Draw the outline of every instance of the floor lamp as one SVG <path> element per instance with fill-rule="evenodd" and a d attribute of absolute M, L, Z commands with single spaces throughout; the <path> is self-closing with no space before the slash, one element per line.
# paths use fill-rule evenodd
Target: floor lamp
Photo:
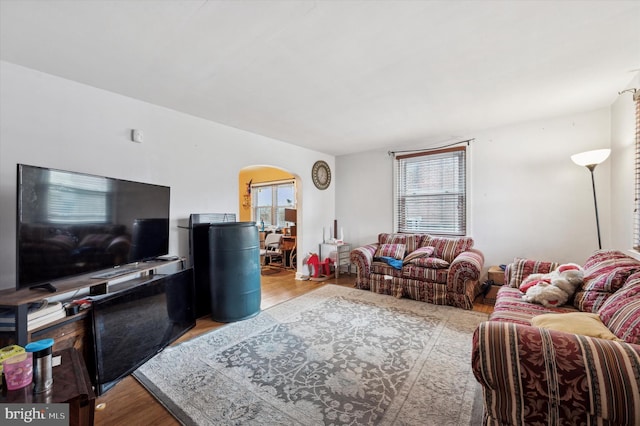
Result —
<path fill-rule="evenodd" d="M 600 149 L 579 153 L 571 156 L 572 161 L 577 165 L 587 167 L 591 174 L 592 186 L 594 201 L 599 250 L 602 248 L 601 243 L 599 220 L 594 175 L 594 170 L 597 165 L 605 161 L 610 156 L 610 149 Z"/>

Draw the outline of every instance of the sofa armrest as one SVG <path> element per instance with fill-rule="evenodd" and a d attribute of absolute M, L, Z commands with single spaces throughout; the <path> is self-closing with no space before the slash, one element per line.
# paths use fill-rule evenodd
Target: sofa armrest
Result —
<path fill-rule="evenodd" d="M 459 294 L 464 294 L 466 290 L 466 282 L 470 280 L 474 281 L 478 281 L 484 264 L 484 257 L 481 251 L 474 249 L 470 249 L 467 251 L 463 252 L 456 257 L 450 265 L 447 277 L 447 292 Z"/>
<path fill-rule="evenodd" d="M 350 257 L 351 263 L 356 265 L 357 274 L 354 286 L 360 289 L 370 289 L 370 273 L 371 265 L 373 261 L 373 257 L 378 247 L 377 243 L 373 244 L 365 245 L 355 249 L 350 252 Z"/>
<path fill-rule="evenodd" d="M 485 414 L 488 418 L 488 424 L 640 424 L 640 346 L 626 343 L 578 335 L 518 324 L 496 321 L 489 321 L 480 324 L 473 335 L 472 366 L 475 377 L 483 387 Z"/>

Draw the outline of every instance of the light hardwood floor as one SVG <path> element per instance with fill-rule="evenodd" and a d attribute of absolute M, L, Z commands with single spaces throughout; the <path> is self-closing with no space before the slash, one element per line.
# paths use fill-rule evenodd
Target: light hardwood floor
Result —
<path fill-rule="evenodd" d="M 179 424 L 165 408 L 160 404 L 132 377 L 128 376 L 96 400 L 95 425 L 150 425 L 159 426 Z M 355 275 L 341 275 L 339 279 L 331 279 L 323 282 L 307 281 L 296 281 L 294 271 L 284 271 L 269 275 L 263 275 L 261 281 L 261 292 L 262 296 L 261 309 L 265 309 L 292 298 L 306 293 L 329 283 L 336 284 L 348 287 L 353 287 Z M 196 326 L 180 338 L 176 343 L 187 340 L 224 325 L 204 317 L 197 320 Z M 493 306 L 480 304 L 475 301 L 474 310 L 487 313 L 492 313 Z"/>

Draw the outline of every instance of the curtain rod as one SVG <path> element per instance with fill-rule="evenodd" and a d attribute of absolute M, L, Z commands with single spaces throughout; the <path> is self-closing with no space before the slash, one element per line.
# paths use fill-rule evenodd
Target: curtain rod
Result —
<path fill-rule="evenodd" d="M 636 88 L 632 88 L 628 89 L 621 91 L 618 92 L 618 95 L 621 95 L 625 93 L 629 92 L 633 93 L 633 100 L 635 101 L 640 100 L 640 90 Z"/>
<path fill-rule="evenodd" d="M 475 138 L 471 138 L 471 139 L 464 140 L 436 147 L 431 148 L 415 149 L 410 150 L 392 151 L 388 151 L 388 155 L 391 156 L 399 153 L 416 152 L 425 152 L 442 149 L 445 148 L 464 143 L 466 143 L 468 147 L 470 143 L 471 142 L 475 140 Z"/>

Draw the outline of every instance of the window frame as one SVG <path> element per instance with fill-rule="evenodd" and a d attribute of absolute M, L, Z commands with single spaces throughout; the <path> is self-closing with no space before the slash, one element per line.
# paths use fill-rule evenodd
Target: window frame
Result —
<path fill-rule="evenodd" d="M 295 179 L 287 179 L 285 180 L 257 183 L 251 185 L 252 202 L 251 203 L 252 216 L 255 222 L 260 223 L 261 219 L 259 212 L 259 210 L 267 207 L 258 205 L 257 200 L 259 190 L 269 187 L 272 193 L 271 195 L 270 214 L 271 218 L 276 218 L 276 223 L 268 223 L 265 220 L 265 227 L 273 226 L 277 228 L 281 228 L 286 227 L 286 222 L 284 219 L 284 208 L 296 208 L 297 189 Z M 293 199 L 291 204 L 279 205 L 278 202 L 277 187 L 291 186 L 293 191 Z"/>
<path fill-rule="evenodd" d="M 470 198 L 469 187 L 469 170 L 470 164 L 469 155 L 468 145 L 417 152 L 396 156 L 393 169 L 393 216 L 395 232 L 404 233 L 425 233 L 452 237 L 467 236 L 470 228 L 469 215 Z M 407 197 L 421 197 L 417 194 L 403 194 L 402 190 L 406 188 L 406 176 L 403 171 L 406 163 L 415 163 L 417 158 L 423 158 L 425 162 L 429 162 L 428 157 L 440 162 L 444 159 L 451 159 L 457 156 L 459 164 L 452 176 L 451 181 L 457 181 L 455 191 L 437 190 L 425 190 L 422 196 L 440 198 L 443 202 L 454 197 L 462 197 L 462 201 L 457 201 L 459 211 L 457 218 L 450 223 L 448 229 L 436 228 L 428 225 L 408 226 L 406 212 L 402 211 L 402 206 L 407 205 L 406 201 Z"/>

